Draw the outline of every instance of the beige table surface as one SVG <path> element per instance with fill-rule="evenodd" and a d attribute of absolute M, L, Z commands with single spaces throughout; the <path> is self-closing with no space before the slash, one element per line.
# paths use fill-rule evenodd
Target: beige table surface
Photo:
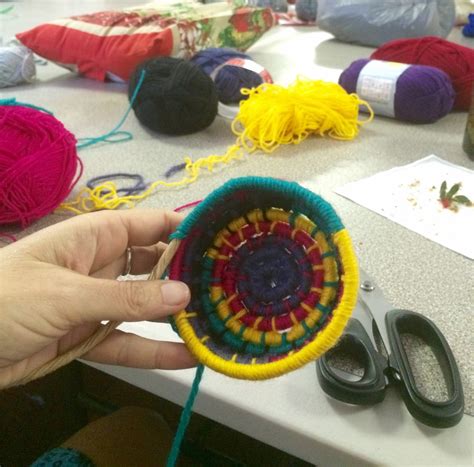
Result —
<path fill-rule="evenodd" d="M 379 117 L 363 128 L 358 138 L 349 143 L 313 137 L 299 146 L 280 148 L 273 156 L 255 155 L 210 174 L 206 174 L 188 188 L 160 191 L 139 206 L 171 208 L 201 198 L 230 178 L 247 175 L 273 176 L 313 184 L 316 190 L 336 208 L 353 238 L 361 266 L 374 277 L 394 306 L 415 310 L 431 318 L 443 332 L 452 348 L 461 370 L 468 412 L 473 412 L 473 305 L 474 301 L 473 262 L 335 194 L 334 189 L 344 184 L 396 166 L 407 164 L 433 153 L 451 162 L 473 169 L 474 165 L 462 151 L 462 138 L 466 121 L 466 113 L 453 113 L 433 125 L 413 125 Z M 472 417 L 466 416 L 456 428 L 443 431 L 423 427 L 412 420 L 395 392 L 390 392 L 386 401 L 373 409 L 346 407 L 326 398 L 317 383 L 313 364 L 295 373 L 270 382 L 250 383 L 234 381 L 207 370 L 196 406 L 196 411 L 308 460 L 323 465 L 336 465 L 341 462 L 410 465 L 472 465 Z M 233 140 L 228 121 L 218 117 L 206 131 L 183 137 L 169 137 L 152 134 L 140 126 L 132 113 L 123 128 L 134 134 L 133 141 L 121 144 L 96 146 L 79 152 L 86 168 L 78 187 L 92 177 L 118 171 L 144 174 L 147 180 L 161 179 L 165 171 L 188 155 L 194 158 L 224 151 Z M 50 63 L 38 68 L 38 81 L 32 85 L 0 90 L 0 98 L 9 97 L 48 108 L 78 137 L 99 135 L 113 128 L 128 106 L 124 85 L 97 82 L 81 78 Z M 266 34 L 249 52 L 255 60 L 269 69 L 277 83 L 289 83 L 298 75 L 336 81 L 342 69 L 355 59 L 369 56 L 372 49 L 340 43 L 316 28 L 278 27 Z M 66 15 L 135 4 L 131 1 L 95 1 L 26 0 L 15 3 L 14 14 L 0 24 L 0 35 L 5 39 L 43 21 Z M 183 403 L 193 372 L 140 371 L 99 365 L 101 369 L 178 403 Z M 20 237 L 64 219 L 67 215 L 53 214 L 37 222 L 22 232 L 14 228 L 7 230 Z M 144 335 L 173 338 L 172 331 L 160 325 L 147 324 L 134 327 Z M 473 42 L 455 30 L 449 38 L 473 47 Z M 238 391 L 252 391 L 256 400 L 242 401 Z M 257 404 L 269 402 L 274 406 L 265 411 Z"/>

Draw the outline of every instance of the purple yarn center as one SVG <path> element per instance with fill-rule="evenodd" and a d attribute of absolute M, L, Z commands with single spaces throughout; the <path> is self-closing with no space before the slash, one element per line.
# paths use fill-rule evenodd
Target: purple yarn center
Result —
<path fill-rule="evenodd" d="M 238 293 L 246 308 L 258 315 L 266 316 L 270 314 L 275 316 L 280 315 L 297 306 L 301 300 L 309 291 L 311 283 L 311 265 L 303 248 L 299 245 L 286 238 L 278 236 L 268 236 L 251 239 L 241 246 L 231 260 L 229 266 L 229 270 L 232 275 L 238 273 Z"/>

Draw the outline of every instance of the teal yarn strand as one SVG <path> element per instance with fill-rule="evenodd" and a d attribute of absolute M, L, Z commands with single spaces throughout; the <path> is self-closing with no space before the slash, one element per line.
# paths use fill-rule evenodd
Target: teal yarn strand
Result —
<path fill-rule="evenodd" d="M 16 98 L 6 98 L 4 99 L 0 99 L 0 105 L 17 106 L 26 107 L 41 111 L 51 115 L 55 115 L 52 112 L 42 107 L 31 104 L 20 102 L 17 101 Z"/>
<path fill-rule="evenodd" d="M 129 107 L 117 125 L 110 131 L 102 136 L 82 138 L 78 139 L 78 143 L 77 148 L 80 149 L 94 145 L 101 142 L 112 143 L 110 144 L 128 141 L 133 139 L 133 135 L 129 131 L 120 130 L 120 127 L 123 125 L 132 109 L 134 103 L 145 78 L 145 71 L 143 70 L 141 74 L 137 85 L 130 101 Z"/>
<path fill-rule="evenodd" d="M 128 141 L 133 139 L 133 135 L 129 131 L 120 130 L 120 127 L 123 125 L 132 109 L 133 104 L 135 101 L 145 78 L 145 71 L 143 70 L 141 74 L 137 85 L 130 101 L 129 107 L 119 122 L 110 132 L 98 137 L 91 137 L 79 138 L 76 146 L 78 150 L 103 142 L 110 143 L 118 143 Z M 6 99 L 0 99 L 0 105 L 20 106 L 32 108 L 53 115 L 53 113 L 41 107 L 30 104 L 19 102 L 14 98 L 8 98 Z"/>
<path fill-rule="evenodd" d="M 195 375 L 189 395 L 181 415 L 177 431 L 167 460 L 166 467 L 174 467 L 179 455 L 181 446 L 187 426 L 188 426 L 192 412 L 192 408 L 199 390 L 199 386 L 204 370 L 204 366 L 201 364 L 197 366 Z"/>

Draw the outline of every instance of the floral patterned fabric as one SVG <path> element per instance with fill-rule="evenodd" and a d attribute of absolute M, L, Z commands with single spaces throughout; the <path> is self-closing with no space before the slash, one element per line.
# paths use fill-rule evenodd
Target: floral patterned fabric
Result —
<path fill-rule="evenodd" d="M 188 59 L 200 50 L 210 47 L 229 47 L 245 50 L 253 44 L 276 23 L 275 17 L 269 8 L 252 8 L 224 2 L 204 4 L 194 1 L 168 2 L 159 1 L 141 6 L 115 11 L 106 11 L 58 20 L 43 24 L 28 31 L 18 34 L 17 38 L 25 45 L 41 56 L 94 79 L 104 80 L 108 77 L 117 77 L 126 81 L 138 64 L 147 59 L 158 56 L 171 56 Z"/>

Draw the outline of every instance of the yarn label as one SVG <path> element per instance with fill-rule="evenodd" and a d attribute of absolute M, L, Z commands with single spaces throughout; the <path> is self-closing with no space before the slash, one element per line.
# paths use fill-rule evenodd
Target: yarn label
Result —
<path fill-rule="evenodd" d="M 236 58 L 232 58 L 215 68 L 210 76 L 214 81 L 221 69 L 227 66 L 232 66 L 244 68 L 254 72 L 258 74 L 262 77 L 262 81 L 268 83 L 273 83 L 272 79 L 270 75 L 266 69 L 259 64 L 253 61 L 248 59 Z"/>
<path fill-rule="evenodd" d="M 379 115 L 394 117 L 395 113 L 394 102 L 398 77 L 411 65 L 394 62 L 388 62 L 376 60 L 372 60 L 364 66 L 360 72 L 357 83 L 356 92 L 361 99 L 368 101 L 375 113 Z"/>

